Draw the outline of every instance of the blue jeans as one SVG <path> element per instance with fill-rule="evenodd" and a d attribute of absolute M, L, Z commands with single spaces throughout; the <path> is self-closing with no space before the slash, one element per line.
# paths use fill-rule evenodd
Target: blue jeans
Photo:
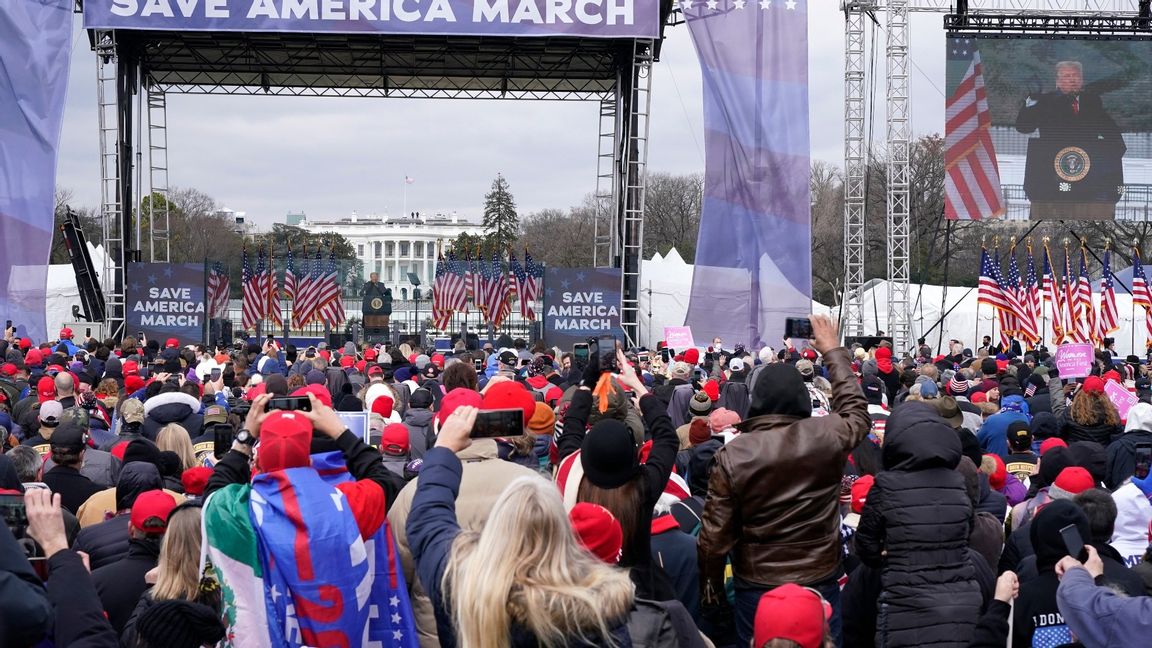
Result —
<path fill-rule="evenodd" d="M 754 620 L 757 606 L 762 595 L 771 588 L 746 588 L 738 585 L 735 590 L 735 606 L 736 630 L 741 646 L 750 646 L 753 639 Z M 842 645 L 841 632 L 841 595 L 838 578 L 834 577 L 815 583 L 805 585 L 819 592 L 824 599 L 832 606 L 832 613 L 829 623 L 830 632 L 838 647 Z"/>

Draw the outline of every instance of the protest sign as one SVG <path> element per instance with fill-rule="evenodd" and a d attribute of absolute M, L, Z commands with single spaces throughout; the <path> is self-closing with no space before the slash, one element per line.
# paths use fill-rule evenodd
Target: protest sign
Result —
<path fill-rule="evenodd" d="M 1138 397 L 1122 385 L 1114 381 L 1110 380 L 1106 381 L 1104 390 L 1106 395 L 1116 407 L 1121 419 L 1127 419 L 1129 410 L 1139 401 Z"/>
<path fill-rule="evenodd" d="M 1094 345 L 1087 343 L 1067 343 L 1059 346 L 1056 351 L 1055 360 L 1061 378 L 1077 378 L 1089 376 L 1095 359 Z"/>
<path fill-rule="evenodd" d="M 673 349 L 680 350 L 695 347 L 691 327 L 687 326 L 666 326 L 664 329 L 664 340 L 667 346 Z"/>

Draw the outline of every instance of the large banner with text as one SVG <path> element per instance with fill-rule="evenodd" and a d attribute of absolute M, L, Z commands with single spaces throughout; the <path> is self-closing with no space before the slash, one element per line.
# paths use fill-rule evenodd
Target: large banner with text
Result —
<path fill-rule="evenodd" d="M 198 343 L 204 340 L 205 308 L 205 277 L 204 264 L 150 263 L 127 263 L 126 312 L 127 334 L 135 336 L 142 333 L 149 339 L 158 339 L 161 343 L 170 338 L 176 338 L 181 344 Z"/>
<path fill-rule="evenodd" d="M 621 299 L 621 270 L 617 268 L 559 268 L 551 267 L 546 272 L 544 286 L 544 342 L 550 346 L 556 346 L 566 352 L 570 351 L 573 344 L 587 341 L 590 336 L 614 335 L 623 342 L 624 336 L 620 323 Z"/>
<path fill-rule="evenodd" d="M 431 0 L 424 2 L 417 0 L 85 0 L 83 8 L 85 28 L 190 31 L 299 32 L 522 37 L 569 36 L 596 38 L 653 38 L 659 36 L 659 0 Z"/>
<path fill-rule="evenodd" d="M 57 155 L 67 90 L 73 26 L 72 0 L 4 1 L 0 1 L 0 309 L 19 334 L 39 343 L 48 337 L 45 318 L 47 271 L 53 236 Z"/>

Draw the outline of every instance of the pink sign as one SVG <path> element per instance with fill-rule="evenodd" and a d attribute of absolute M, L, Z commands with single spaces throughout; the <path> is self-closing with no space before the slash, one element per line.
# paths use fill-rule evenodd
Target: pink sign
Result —
<path fill-rule="evenodd" d="M 667 345 L 673 349 L 680 351 L 689 348 L 695 347 L 692 331 L 690 326 L 666 326 L 664 329 L 664 339 Z"/>
<path fill-rule="evenodd" d="M 1138 402 L 1139 398 L 1122 385 L 1114 381 L 1110 380 L 1105 382 L 1105 393 L 1117 409 L 1121 419 L 1126 420 L 1129 410 Z"/>
<path fill-rule="evenodd" d="M 1068 343 L 1058 346 L 1055 356 L 1055 362 L 1061 378 L 1076 378 L 1085 377 L 1090 374 L 1095 358 L 1094 346 L 1089 343 Z"/>

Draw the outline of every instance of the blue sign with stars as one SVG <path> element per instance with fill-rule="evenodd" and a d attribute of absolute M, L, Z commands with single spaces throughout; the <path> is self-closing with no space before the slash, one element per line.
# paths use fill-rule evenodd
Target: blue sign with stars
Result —
<path fill-rule="evenodd" d="M 205 309 L 205 270 L 203 264 L 129 263 L 127 267 L 126 306 L 127 332 L 133 336 L 141 332 L 149 339 L 159 339 L 162 345 L 168 338 L 176 338 L 181 344 L 196 343 L 205 340 L 204 327 L 206 322 Z"/>
<path fill-rule="evenodd" d="M 614 335 L 622 341 L 624 337 L 620 322 L 621 300 L 621 270 L 617 268 L 560 268 L 550 267 L 545 274 L 544 287 L 544 339 L 546 343 L 566 350 L 576 343 L 585 342 L 588 338 L 605 335 Z"/>

